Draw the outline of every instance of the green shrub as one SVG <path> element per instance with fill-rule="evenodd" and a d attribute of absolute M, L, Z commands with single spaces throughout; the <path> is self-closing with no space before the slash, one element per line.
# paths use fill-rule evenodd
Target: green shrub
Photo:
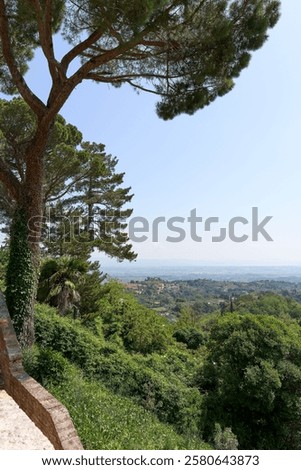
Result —
<path fill-rule="evenodd" d="M 207 409 L 204 430 L 208 440 L 213 435 L 213 423 L 218 422 L 223 428 L 230 427 L 237 437 L 241 449 L 301 449 L 301 410 L 300 406 L 301 384 L 301 329 L 295 322 L 268 315 L 242 314 L 228 314 L 220 317 L 212 329 L 208 349 L 208 355 L 199 376 L 199 386 L 202 391 L 207 391 L 204 405 Z"/>
<path fill-rule="evenodd" d="M 196 350 L 197 349 L 205 342 L 205 335 L 200 331 L 194 328 L 190 328 L 186 327 L 188 328 L 183 328 L 179 329 L 174 332 L 173 336 L 176 340 L 177 341 L 186 344 L 188 349 Z"/>
<path fill-rule="evenodd" d="M 77 375 L 66 383 L 59 385 L 49 385 L 48 389 L 68 408 L 85 449 L 159 449 L 206 449 L 210 448 L 199 439 L 185 437 L 178 435 L 170 425 L 161 423 L 154 414 L 135 404 L 128 398 L 117 396 L 102 387 L 98 382 L 84 380 Z"/>
<path fill-rule="evenodd" d="M 238 448 L 238 442 L 237 438 L 230 428 L 228 428 L 222 429 L 219 423 L 215 423 L 214 442 L 214 448 L 218 450 L 237 450 Z"/>
<path fill-rule="evenodd" d="M 155 353 L 151 355 L 143 356 L 136 356 L 135 358 L 136 362 L 157 372 L 162 374 L 166 377 L 171 377 L 175 376 L 184 384 L 191 386 L 195 380 L 195 375 L 199 370 L 202 359 L 201 351 L 200 350 L 196 353 L 187 350 L 185 346 L 180 343 L 176 343 L 175 345 L 171 346 L 162 354 Z"/>
<path fill-rule="evenodd" d="M 235 302 L 235 310 L 239 313 L 251 313 L 257 315 L 269 315 L 277 317 L 290 319 L 289 317 L 299 320 L 301 319 L 301 304 L 293 299 L 292 298 L 288 298 L 278 294 L 268 292 L 266 293 L 253 293 L 240 296 Z"/>
<path fill-rule="evenodd" d="M 41 385 L 46 386 L 50 382 L 53 384 L 59 384 L 68 381 L 71 373 L 72 373 L 72 368 L 69 362 L 59 352 L 48 349 L 44 349 L 38 348 L 36 345 L 31 348 L 23 351 L 23 364 L 27 373 L 38 381 Z"/>
<path fill-rule="evenodd" d="M 73 366 L 58 351 L 44 350 L 36 346 L 24 352 L 24 364 L 27 372 L 40 382 L 60 401 L 66 406 L 70 413 L 85 449 L 206 449 L 210 447 L 199 439 L 182 436 L 176 433 L 172 426 L 161 423 L 155 415 L 134 403 L 128 398 L 117 396 L 105 388 L 98 382 L 83 379 L 80 370 Z"/>
<path fill-rule="evenodd" d="M 126 349 L 144 354 L 149 354 L 158 351 L 164 351 L 170 341 L 170 327 L 167 321 L 154 312 L 142 306 L 132 305 L 129 303 L 122 318 L 122 326 L 121 335 Z"/>
<path fill-rule="evenodd" d="M 36 307 L 36 316 L 35 320 L 36 334 L 36 342 L 45 348 L 49 348 L 60 352 L 70 361 L 83 367 L 87 374 L 93 374 L 96 364 L 99 359 L 99 353 L 100 349 L 104 343 L 99 331 L 97 336 L 92 333 L 89 329 L 82 326 L 79 320 L 74 320 L 70 318 L 59 316 L 55 309 L 44 304 L 38 304 Z"/>
<path fill-rule="evenodd" d="M 114 392 L 124 396 L 129 396 L 147 409 L 153 412 L 163 421 L 174 425 L 179 432 L 194 434 L 198 434 L 201 427 L 202 397 L 197 388 L 189 387 L 178 378 L 170 369 L 165 371 L 162 367 L 162 373 L 155 371 L 142 361 L 140 355 L 131 355 L 120 349 L 116 344 L 105 342 L 100 338 L 84 327 L 80 323 L 70 319 L 60 317 L 53 309 L 40 305 L 37 309 L 36 322 L 36 337 L 39 344 L 44 348 L 52 349 L 62 353 L 64 357 L 79 367 L 86 377 L 96 379 Z"/>
<path fill-rule="evenodd" d="M 120 394 L 133 397 L 137 402 L 146 408 L 156 413 L 161 420 L 173 424 L 181 432 L 193 434 L 198 432 L 200 426 L 201 418 L 202 399 L 201 395 L 197 389 L 188 387 L 174 376 L 170 375 L 166 376 L 143 365 L 138 363 L 133 359 L 120 352 L 116 352 L 106 357 L 102 357 L 95 377 L 104 383 L 112 390 Z"/>
<path fill-rule="evenodd" d="M 104 323 L 104 329 L 106 338 L 110 338 L 117 335 L 121 338 L 125 347 L 128 351 L 146 354 L 164 351 L 172 341 L 170 324 L 167 321 L 152 310 L 143 306 L 131 295 L 125 292 L 119 284 L 112 282 L 106 295 L 99 301 L 99 307 Z"/>

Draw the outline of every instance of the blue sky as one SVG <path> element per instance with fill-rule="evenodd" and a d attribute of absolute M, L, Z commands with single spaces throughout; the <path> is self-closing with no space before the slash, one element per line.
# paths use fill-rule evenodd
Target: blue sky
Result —
<path fill-rule="evenodd" d="M 82 131 L 85 140 L 105 143 L 107 152 L 117 156 L 119 160 L 119 171 L 125 171 L 125 184 L 132 187 L 134 215 L 144 217 L 151 223 L 157 217 L 188 217 L 192 209 L 196 209 L 197 215 L 204 218 L 220 217 L 220 226 L 226 227 L 231 217 L 240 216 L 250 220 L 252 207 L 259 207 L 259 217 L 274 216 L 266 227 L 274 242 L 268 242 L 261 236 L 257 242 L 250 240 L 243 243 L 235 243 L 227 238 L 223 243 L 212 243 L 210 235 L 205 233 L 203 223 L 198 225 L 198 234 L 203 236 L 203 243 L 191 240 L 188 223 L 181 225 L 187 232 L 186 239 L 180 243 L 168 243 L 165 238 L 171 234 L 163 223 L 159 229 L 159 242 L 149 241 L 133 244 L 140 259 L 157 259 L 163 264 L 169 260 L 180 263 L 198 262 L 207 265 L 301 265 L 301 202 L 300 191 L 301 169 L 301 95 L 300 91 L 301 71 L 300 51 L 301 35 L 300 24 L 301 0 L 284 0 L 281 20 L 270 33 L 270 38 L 261 50 L 255 53 L 250 65 L 241 75 L 233 91 L 193 116 L 180 116 L 169 122 L 160 121 L 155 112 L 156 98 L 152 95 L 136 93 L 128 87 L 117 89 L 85 82 L 77 88 L 61 112 L 68 122 L 75 124 Z M 40 97 L 45 98 L 49 89 L 41 57 L 38 53 L 28 75 L 28 81 Z M 250 234 L 250 226 L 237 226 L 237 234 Z M 217 228 L 211 235 L 218 234 Z"/>

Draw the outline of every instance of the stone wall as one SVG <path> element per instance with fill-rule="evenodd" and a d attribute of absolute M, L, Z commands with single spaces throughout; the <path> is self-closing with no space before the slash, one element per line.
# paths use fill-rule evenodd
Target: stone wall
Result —
<path fill-rule="evenodd" d="M 22 354 L 11 321 L 6 305 L 3 294 L 0 292 L 0 388 L 4 388 L 20 407 L 37 426 L 49 440 L 57 450 L 79 450 L 83 448 L 75 429 L 69 414 L 65 407 L 61 404 L 47 391 L 24 371 L 22 363 Z"/>

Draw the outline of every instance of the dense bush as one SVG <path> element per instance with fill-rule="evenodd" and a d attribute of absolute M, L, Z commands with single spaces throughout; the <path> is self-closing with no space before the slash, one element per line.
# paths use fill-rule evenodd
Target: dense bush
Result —
<path fill-rule="evenodd" d="M 158 372 L 141 363 L 134 358 L 121 351 L 115 350 L 107 351 L 102 356 L 94 376 L 112 390 L 123 395 L 132 397 L 137 403 L 141 404 L 147 409 L 155 412 L 162 421 L 174 424 L 179 431 L 192 434 L 199 433 L 201 423 L 202 397 L 198 390 L 187 386 L 177 378 L 175 374 L 166 374 Z"/>
<path fill-rule="evenodd" d="M 185 346 L 180 343 L 177 343 L 173 346 L 168 348 L 168 350 L 163 354 L 156 353 L 146 356 L 136 356 L 136 362 L 145 366 L 162 374 L 166 377 L 173 377 L 174 375 L 183 383 L 189 386 L 193 385 L 195 375 L 203 361 L 203 357 L 207 351 L 199 349 L 196 353 L 187 350 Z"/>
<path fill-rule="evenodd" d="M 100 336 L 96 336 L 77 321 L 59 316 L 54 309 L 47 306 L 38 306 L 36 317 L 36 340 L 45 349 L 51 349 L 62 353 L 64 357 L 79 367 L 86 377 L 96 379 L 114 392 L 124 396 L 129 396 L 147 409 L 153 411 L 161 420 L 172 424 L 181 432 L 192 434 L 199 434 L 201 425 L 202 396 L 197 388 L 189 387 L 177 376 L 177 372 L 172 372 L 170 367 L 164 368 L 162 362 L 160 373 L 141 361 L 141 355 L 131 355 L 119 348 L 116 344 L 105 343 Z"/>
<path fill-rule="evenodd" d="M 130 399 L 115 395 L 95 381 L 89 381 L 82 378 L 80 370 L 70 364 L 60 353 L 36 347 L 25 352 L 25 365 L 27 372 L 39 381 L 68 408 L 85 449 L 197 449 L 208 449 L 209 447 L 200 440 L 181 436 L 177 434 L 171 426 L 161 423 L 154 414 L 133 403 Z"/>
<path fill-rule="evenodd" d="M 241 449 L 301 449 L 301 410 L 300 406 L 301 386 L 301 329 L 292 319 L 290 322 L 266 315 L 242 314 L 244 315 L 228 314 L 220 318 L 212 329 L 208 346 L 209 352 L 199 378 L 199 389 L 206 393 L 206 409 L 205 435 L 209 440 L 214 431 L 213 424 L 217 422 L 223 427 L 230 427 L 237 437 Z"/>
<path fill-rule="evenodd" d="M 238 298 L 235 302 L 235 310 L 239 313 L 248 312 L 246 313 L 270 315 L 277 317 L 289 317 L 301 320 L 301 304 L 293 299 L 272 293 L 254 293 L 252 294 L 244 295 Z"/>
<path fill-rule="evenodd" d="M 86 449 L 158 449 L 209 449 L 201 440 L 188 438 L 178 435 L 170 425 L 161 423 L 154 414 L 133 403 L 130 399 L 117 396 L 104 389 L 97 382 L 88 382 L 82 379 L 77 379 L 62 386 L 50 386 L 49 390 L 62 402 L 67 406 L 84 445 Z"/>
<path fill-rule="evenodd" d="M 44 347 L 59 351 L 68 359 L 73 362 L 84 367 L 88 374 L 93 372 L 99 357 L 99 352 L 104 343 L 104 340 L 99 331 L 97 336 L 87 328 L 83 327 L 79 321 L 66 317 L 60 317 L 55 309 L 46 305 L 40 304 L 36 305 L 36 316 L 35 320 L 36 330 L 36 339 L 37 343 Z"/>
<path fill-rule="evenodd" d="M 121 335 L 126 349 L 144 354 L 148 354 L 158 351 L 164 351 L 169 343 L 170 333 L 169 325 L 167 321 L 154 312 L 141 306 L 140 305 L 138 310 L 135 304 L 133 308 L 130 303 L 126 307 L 124 314 L 122 317 L 122 326 Z"/>
<path fill-rule="evenodd" d="M 205 334 L 195 328 L 187 327 L 185 328 L 178 329 L 173 333 L 173 337 L 177 340 L 176 341 L 186 344 L 188 349 L 196 350 L 197 349 L 205 342 Z"/>
<path fill-rule="evenodd" d="M 143 306 L 133 297 L 125 292 L 120 284 L 111 282 L 107 294 L 103 297 L 99 303 L 99 309 L 103 318 L 105 335 L 107 338 L 119 336 L 122 340 L 125 347 L 128 351 L 149 354 L 157 351 L 163 352 L 172 341 L 170 324 L 167 321 L 152 310 Z"/>
<path fill-rule="evenodd" d="M 69 380 L 69 379 L 73 373 L 73 369 L 68 360 L 63 357 L 61 353 L 48 349 L 43 349 L 34 344 L 34 346 L 23 351 L 23 365 L 28 374 L 37 380 L 42 385 L 46 387 L 49 383 L 56 384 L 64 383 Z"/>
<path fill-rule="evenodd" d="M 238 441 L 236 437 L 232 431 L 231 428 L 227 428 L 223 429 L 221 427 L 218 423 L 215 424 L 214 439 L 214 448 L 218 450 L 237 450 L 238 446 Z"/>

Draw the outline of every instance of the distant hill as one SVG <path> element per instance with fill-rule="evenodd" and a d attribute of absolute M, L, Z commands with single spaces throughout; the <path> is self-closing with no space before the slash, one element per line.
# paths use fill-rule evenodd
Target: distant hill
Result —
<path fill-rule="evenodd" d="M 138 266 L 135 264 L 129 265 L 107 266 L 103 265 L 102 268 L 109 276 L 123 281 L 138 280 L 143 280 L 149 277 L 159 277 L 164 280 L 170 281 L 175 280 L 191 280 L 203 278 L 215 280 L 224 280 L 243 281 L 247 282 L 259 280 L 274 280 L 292 282 L 301 282 L 301 266 L 207 266 L 180 266 L 162 265 L 158 263 L 157 265 L 142 265 Z"/>

